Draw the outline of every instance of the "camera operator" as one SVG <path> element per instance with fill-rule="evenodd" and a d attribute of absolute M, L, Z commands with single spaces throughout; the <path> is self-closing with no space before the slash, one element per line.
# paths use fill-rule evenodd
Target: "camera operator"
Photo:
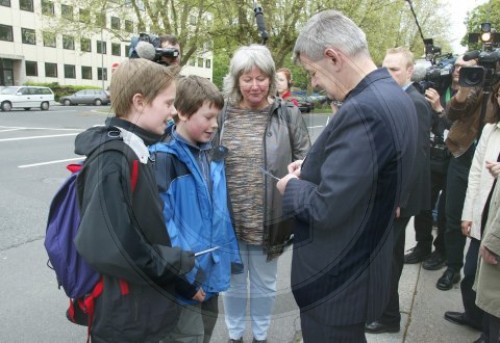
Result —
<path fill-rule="evenodd" d="M 174 35 L 167 34 L 159 37 L 160 45 L 161 48 L 166 49 L 177 49 L 179 52 L 178 56 L 174 57 L 164 56 L 161 57 L 161 61 L 168 65 L 180 65 L 181 57 L 181 52 L 179 43 L 177 39 Z"/>
<path fill-rule="evenodd" d="M 465 261 L 464 272 L 464 278 L 460 285 L 464 309 L 464 313 L 448 311 L 445 314 L 445 319 L 456 324 L 469 326 L 478 330 L 482 329 L 483 312 L 475 304 L 476 292 L 472 289 L 477 267 L 477 261 L 480 244 L 480 230 L 467 231 L 462 229 L 461 222 L 468 182 L 468 178 L 476 146 L 484 123 L 495 123 L 495 112 L 492 101 L 488 101 L 483 122 L 481 122 L 480 117 L 484 94 L 483 88 L 472 88 L 459 86 L 457 92 L 451 100 L 447 110 L 447 117 L 453 121 L 446 143 L 452 155 L 448 169 L 446 205 L 446 217 L 447 225 L 445 235 L 445 239 L 447 259 L 447 269 L 437 283 L 437 289 L 447 290 L 460 280 L 460 270 L 463 265 L 463 255 L 466 238 L 465 234 L 471 238 Z M 462 57 L 456 61 L 459 67 L 475 65 L 477 61 L 473 60 L 465 62 Z"/>
<path fill-rule="evenodd" d="M 456 82 L 452 81 L 450 86 L 446 87 L 443 92 L 443 97 L 441 97 L 438 91 L 431 87 L 427 88 L 424 93 L 426 99 L 432 107 L 431 146 L 431 193 L 431 205 L 433 206 L 437 203 L 438 214 L 437 221 L 438 232 L 434 242 L 435 250 L 431 253 L 433 242 L 432 227 L 433 229 L 433 217 L 432 210 L 424 210 L 414 217 L 414 223 L 417 245 L 411 249 L 404 257 L 404 264 L 411 264 L 423 262 L 422 268 L 429 270 L 437 270 L 443 267 L 445 263 L 445 253 L 444 234 L 446 227 L 445 211 L 446 181 L 446 177 L 449 159 L 449 153 L 444 143 L 444 132 L 449 129 L 450 123 L 445 114 L 445 108 L 451 97 L 458 87 L 458 77 Z"/>

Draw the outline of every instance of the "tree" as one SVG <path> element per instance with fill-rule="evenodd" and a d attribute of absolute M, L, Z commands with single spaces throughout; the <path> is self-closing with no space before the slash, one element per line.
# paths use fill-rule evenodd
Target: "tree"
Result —
<path fill-rule="evenodd" d="M 489 2 L 479 6 L 472 10 L 466 17 L 464 23 L 467 27 L 467 34 L 462 38 L 461 43 L 462 46 L 468 46 L 469 50 L 483 49 L 482 42 L 476 39 L 475 42 L 469 43 L 469 33 L 480 33 L 481 23 L 490 23 L 492 28 L 500 30 L 500 2 L 497 0 L 490 0 Z M 500 46 L 500 41 L 497 41 L 497 46 Z"/>

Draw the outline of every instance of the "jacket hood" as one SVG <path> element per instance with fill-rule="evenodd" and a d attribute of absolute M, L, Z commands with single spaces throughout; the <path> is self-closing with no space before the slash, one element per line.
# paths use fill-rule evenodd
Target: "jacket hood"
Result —
<path fill-rule="evenodd" d="M 150 145 L 156 143 L 161 139 L 161 135 L 158 135 L 145 130 L 134 124 L 125 120 L 115 117 L 106 119 L 105 126 L 98 126 L 90 128 L 76 136 L 75 143 L 75 154 L 88 156 L 98 147 L 108 141 L 115 139 L 121 135 L 119 128 L 121 128 L 133 133 L 143 140 L 145 145 Z"/>

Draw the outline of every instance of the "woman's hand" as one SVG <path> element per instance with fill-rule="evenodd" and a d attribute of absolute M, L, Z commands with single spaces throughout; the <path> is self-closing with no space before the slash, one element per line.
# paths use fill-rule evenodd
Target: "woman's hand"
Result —
<path fill-rule="evenodd" d="M 462 221 L 461 224 L 461 230 L 463 235 L 469 237 L 470 237 L 470 234 L 472 222 L 470 221 Z"/>
<path fill-rule="evenodd" d="M 485 246 L 482 245 L 481 244 L 479 253 L 480 255 L 486 263 L 493 265 L 498 265 L 499 260 L 498 262 L 497 256 L 496 256 L 489 251 Z"/>

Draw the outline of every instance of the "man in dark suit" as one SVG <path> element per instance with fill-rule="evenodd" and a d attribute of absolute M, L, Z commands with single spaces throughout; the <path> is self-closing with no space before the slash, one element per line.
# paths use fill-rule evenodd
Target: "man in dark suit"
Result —
<path fill-rule="evenodd" d="M 303 162 L 298 161 L 289 165 L 289 173 L 276 184 L 283 195 L 284 216 L 293 216 L 295 220 L 294 243 L 291 282 L 293 294 L 301 312 L 301 324 L 304 342 L 365 342 L 364 323 L 379 318 L 389 298 L 393 244 L 392 224 L 403 190 L 407 187 L 416 151 L 417 133 L 417 118 L 414 105 L 385 69 L 378 69 L 370 56 L 364 32 L 348 18 L 334 10 L 327 10 L 312 17 L 299 35 L 294 50 L 295 59 L 310 73 L 312 86 L 323 88 L 331 99 L 344 102 L 311 148 Z"/>
<path fill-rule="evenodd" d="M 400 47 L 388 50 L 382 64 L 411 99 L 415 107 L 418 119 L 417 142 L 417 153 L 414 161 L 413 176 L 407 193 L 403 195 L 400 205 L 400 215 L 394 222 L 394 246 L 392 266 L 391 295 L 389 303 L 379 319 L 366 325 L 366 331 L 372 333 L 399 332 L 401 316 L 399 309 L 399 301 L 398 286 L 404 262 L 405 229 L 411 217 L 431 208 L 430 179 L 430 153 L 429 138 L 432 116 L 431 107 L 424 97 L 412 84 L 411 77 L 413 73 L 414 62 L 413 55 L 408 49 Z"/>

